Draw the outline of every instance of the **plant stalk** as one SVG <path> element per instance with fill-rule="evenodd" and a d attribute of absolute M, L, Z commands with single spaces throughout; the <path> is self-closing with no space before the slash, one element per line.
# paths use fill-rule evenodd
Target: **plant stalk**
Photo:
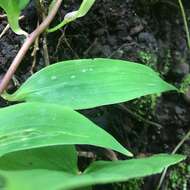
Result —
<path fill-rule="evenodd" d="M 171 154 L 174 154 L 179 150 L 186 140 L 188 140 L 190 136 L 190 129 L 188 132 L 183 138 L 177 145 L 174 149 Z M 160 189 L 162 185 L 167 172 L 168 168 L 164 168 L 166 169 L 164 170 L 159 181 L 159 183 L 156 189 L 157 190 L 159 190 Z"/>
<path fill-rule="evenodd" d="M 17 69 L 27 52 L 30 47 L 34 42 L 37 37 L 43 32 L 45 31 L 55 16 L 62 2 L 62 0 L 57 0 L 50 12 L 49 14 L 43 22 L 30 34 L 29 35 L 26 39 L 24 43 L 14 59 L 11 65 L 5 75 L 0 84 L 0 95 L 4 92 L 13 76 Z"/>
<path fill-rule="evenodd" d="M 183 4 L 181 0 L 178 0 L 179 5 L 180 7 L 183 20 L 186 34 L 187 39 L 187 43 L 189 50 L 190 48 L 190 34 L 187 22 L 187 18 L 184 8 Z"/>

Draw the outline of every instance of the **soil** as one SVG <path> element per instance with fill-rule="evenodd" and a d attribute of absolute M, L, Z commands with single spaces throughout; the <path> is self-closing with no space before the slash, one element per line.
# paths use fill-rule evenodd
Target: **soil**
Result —
<path fill-rule="evenodd" d="M 51 34 L 47 34 L 47 44 L 51 63 L 63 60 L 83 58 L 91 58 L 100 57 L 120 59 L 133 61 L 148 65 L 161 74 L 164 79 L 178 87 L 180 87 L 184 77 L 188 75 L 190 71 L 190 51 L 187 46 L 183 20 L 178 5 L 177 0 L 153 0 L 149 1 L 141 0 L 119 0 L 115 1 L 107 0 L 97 0 L 94 6 L 87 16 L 72 23 L 63 29 Z M 117 105 L 106 106 L 89 110 L 84 110 L 82 113 L 87 116 L 96 123 L 111 133 L 119 141 L 130 150 L 138 157 L 145 156 L 161 152 L 170 153 L 189 130 L 190 122 L 190 106 L 189 95 L 185 96 L 179 93 L 170 92 L 159 96 L 152 96 L 144 97 L 140 99 Z M 10 29 L 0 40 L 0 73 L 1 77 L 6 71 L 23 42 L 23 37 L 15 35 Z M 121 185 L 97 186 L 97 190 L 106 189 L 154 189 L 158 183 L 159 176 L 153 176 L 139 182 L 120 184 Z M 18 70 L 15 76 L 16 80 L 21 84 L 31 75 L 30 71 L 34 58 L 31 57 L 32 47 L 24 60 L 22 65 Z M 25 18 L 20 24 L 29 32 L 35 28 L 37 21 L 37 14 L 32 1 L 24 12 Z M 77 8 L 81 1 L 77 0 L 65 0 L 57 17 L 52 25 L 54 25 L 62 19 L 66 12 Z M 39 70 L 45 66 L 43 51 L 39 50 L 36 56 L 37 61 L 34 68 L 34 72 Z M 173 183 L 167 174 L 165 182 L 161 189 L 183 189 L 183 183 L 174 187 L 170 184 Z M 178 152 L 190 156 L 189 150 L 190 146 L 189 142 L 186 142 Z M 80 147 L 80 149 L 91 151 L 98 155 L 98 160 L 103 150 L 97 150 L 93 148 Z M 187 0 L 183 3 L 190 18 L 190 2 Z M 0 25 L 0 32 L 7 25 L 7 20 L 1 20 Z M 185 172 L 187 187 L 190 187 L 190 180 L 189 173 Z M 9 86 L 12 91 L 19 86 L 14 83 Z M 6 106 L 8 103 L 1 99 L 0 106 Z M 186 160 L 185 167 L 189 166 L 189 159 Z M 42 47 L 42 38 L 40 41 L 40 47 Z M 86 159 L 86 163 L 90 162 L 90 159 Z M 117 156 L 122 159 L 121 155 Z"/>

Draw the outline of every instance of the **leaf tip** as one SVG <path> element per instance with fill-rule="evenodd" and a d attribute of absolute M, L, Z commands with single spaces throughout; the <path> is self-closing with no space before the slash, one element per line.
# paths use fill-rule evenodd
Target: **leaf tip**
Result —
<path fill-rule="evenodd" d="M 129 157 L 134 157 L 133 153 L 132 153 L 126 149 L 125 150 L 120 153 L 122 153 Z"/>

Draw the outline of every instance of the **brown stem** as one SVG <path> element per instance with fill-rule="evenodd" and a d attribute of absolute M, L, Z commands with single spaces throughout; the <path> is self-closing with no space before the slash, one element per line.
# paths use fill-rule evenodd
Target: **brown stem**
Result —
<path fill-rule="evenodd" d="M 49 14 L 43 22 L 29 35 L 19 51 L 13 61 L 0 84 L 0 95 L 2 94 L 8 85 L 10 81 L 17 69 L 27 52 L 29 48 L 33 43 L 38 36 L 47 28 L 55 16 L 62 2 L 62 0 L 57 0 L 54 6 L 51 10 Z"/>

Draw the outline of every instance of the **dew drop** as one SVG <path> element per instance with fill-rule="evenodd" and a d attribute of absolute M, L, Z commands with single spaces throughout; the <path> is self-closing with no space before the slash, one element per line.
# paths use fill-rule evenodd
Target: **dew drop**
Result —
<path fill-rule="evenodd" d="M 52 76 L 51 79 L 52 80 L 56 80 L 58 78 L 56 76 Z"/>
<path fill-rule="evenodd" d="M 84 74 L 87 70 L 86 69 L 82 69 L 82 71 Z"/>
<path fill-rule="evenodd" d="M 28 139 L 25 137 L 20 140 L 22 141 L 26 141 Z"/>
<path fill-rule="evenodd" d="M 77 77 L 74 75 L 73 75 L 69 78 L 74 79 Z"/>

